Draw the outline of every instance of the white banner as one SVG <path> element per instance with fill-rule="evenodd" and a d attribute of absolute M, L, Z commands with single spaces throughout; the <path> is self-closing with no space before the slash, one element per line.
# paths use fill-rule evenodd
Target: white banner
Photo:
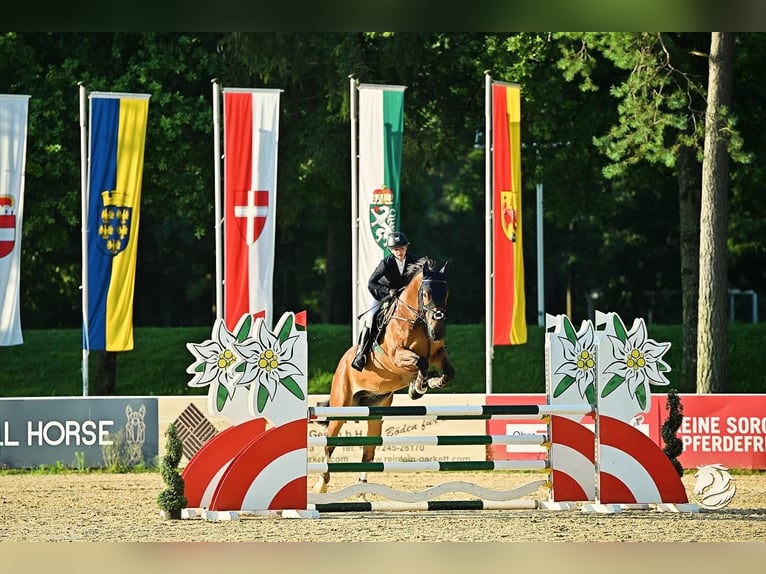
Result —
<path fill-rule="evenodd" d="M 0 346 L 18 345 L 23 343 L 21 328 L 19 295 L 20 287 L 20 262 L 23 207 L 24 175 L 25 168 L 29 95 L 0 95 L 0 291 L 3 295 L 0 305 Z"/>
<path fill-rule="evenodd" d="M 357 274 L 355 286 L 357 307 L 354 311 L 357 316 L 370 308 L 372 301 L 367 285 L 371 273 L 384 256 L 386 239 L 391 232 L 399 230 L 399 185 L 403 128 L 403 86 L 394 86 L 363 84 L 359 86 L 359 127 L 358 221 L 358 245 Z M 369 317 L 363 316 L 362 323 L 367 321 Z"/>

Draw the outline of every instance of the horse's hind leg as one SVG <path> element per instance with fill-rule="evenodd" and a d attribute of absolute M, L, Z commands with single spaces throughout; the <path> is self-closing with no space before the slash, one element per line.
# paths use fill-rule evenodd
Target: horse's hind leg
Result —
<path fill-rule="evenodd" d="M 327 486 L 330 480 L 330 475 L 329 470 L 320 475 L 314 487 L 314 491 L 318 493 L 327 493 Z M 339 432 L 345 421 L 341 420 L 331 420 L 328 424 L 326 435 L 328 437 L 333 437 L 338 436 Z M 334 446 L 325 446 L 324 450 L 325 454 L 325 463 L 328 464 L 335 448 Z"/>

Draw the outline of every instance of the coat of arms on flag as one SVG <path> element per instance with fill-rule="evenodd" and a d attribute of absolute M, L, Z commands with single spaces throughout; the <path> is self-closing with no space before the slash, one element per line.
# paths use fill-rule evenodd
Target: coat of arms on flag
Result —
<path fill-rule="evenodd" d="M 4 195 L 0 197 L 0 258 L 5 257 L 11 253 L 15 245 L 16 225 L 16 216 L 13 197 L 8 195 Z"/>
<path fill-rule="evenodd" d="M 266 224 L 269 208 L 269 192 L 260 190 L 234 190 L 234 216 L 238 228 L 247 245 L 253 245 L 258 239 Z"/>
<path fill-rule="evenodd" d="M 515 242 L 518 223 L 518 213 L 514 205 L 514 192 L 510 191 L 504 191 L 500 193 L 501 209 L 501 214 L 500 221 L 502 229 L 506 237 L 513 242 Z"/>
<path fill-rule="evenodd" d="M 129 241 L 132 211 L 131 204 L 125 194 L 114 191 L 103 191 L 101 194 L 103 206 L 100 212 L 98 235 L 101 240 L 98 245 L 105 253 L 114 256 L 125 249 Z"/>
<path fill-rule="evenodd" d="M 385 249 L 387 236 L 395 230 L 396 218 L 396 207 L 394 203 L 394 196 L 392 190 L 383 184 L 381 187 L 373 191 L 372 197 L 372 201 L 369 205 L 369 218 L 372 235 L 375 241 L 381 249 Z"/>

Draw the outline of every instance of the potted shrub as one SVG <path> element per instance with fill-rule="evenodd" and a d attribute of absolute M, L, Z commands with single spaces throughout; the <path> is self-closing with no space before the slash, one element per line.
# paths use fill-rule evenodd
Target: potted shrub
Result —
<path fill-rule="evenodd" d="M 683 477 L 684 471 L 683 467 L 678 458 L 683 452 L 683 442 L 676 434 L 683 421 L 683 405 L 676 389 L 672 388 L 667 393 L 666 411 L 668 409 L 668 416 L 661 428 L 661 435 L 666 446 L 663 448 L 663 452 L 667 455 L 679 476 Z"/>
<path fill-rule="evenodd" d="M 170 423 L 165 433 L 166 441 L 166 451 L 160 466 L 160 471 L 167 488 L 160 493 L 157 500 L 163 519 L 181 519 L 181 510 L 187 507 L 187 500 L 184 494 L 185 486 L 184 481 L 177 468 L 182 455 L 182 444 L 178 436 L 174 423 Z"/>

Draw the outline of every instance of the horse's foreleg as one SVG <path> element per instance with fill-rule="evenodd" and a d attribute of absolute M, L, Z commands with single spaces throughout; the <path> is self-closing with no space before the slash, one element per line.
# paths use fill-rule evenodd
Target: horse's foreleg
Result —
<path fill-rule="evenodd" d="M 318 493 L 327 493 L 327 486 L 330 480 L 330 475 L 329 470 L 321 474 L 314 487 L 314 491 Z M 338 435 L 345 421 L 341 420 L 333 420 L 328 423 L 326 437 L 334 437 Z M 324 448 L 325 456 L 325 463 L 329 464 L 333 452 L 335 447 L 331 446 L 327 446 Z"/>
<path fill-rule="evenodd" d="M 419 368 L 415 379 L 409 384 L 409 396 L 412 400 L 416 400 L 422 397 L 428 389 L 426 375 L 428 367 L 428 360 L 423 357 L 418 357 L 417 367 Z"/>
<path fill-rule="evenodd" d="M 445 347 L 439 350 L 431 359 L 431 363 L 438 367 L 441 374 L 433 374 L 427 378 L 425 382 L 428 388 L 433 389 L 440 388 L 444 386 L 455 377 L 455 370 Z"/>

